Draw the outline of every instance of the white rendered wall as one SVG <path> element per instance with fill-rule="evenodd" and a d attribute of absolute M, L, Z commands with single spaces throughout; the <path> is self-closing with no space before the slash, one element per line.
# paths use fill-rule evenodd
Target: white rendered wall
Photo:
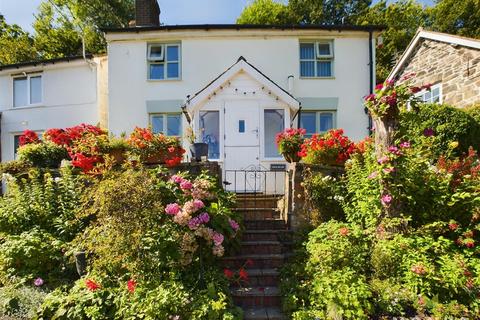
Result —
<path fill-rule="evenodd" d="M 97 79 L 96 68 L 89 67 L 85 61 L 73 61 L 69 63 L 61 63 L 57 65 L 48 65 L 42 68 L 35 68 L 15 70 L 5 70 L 0 75 L 0 109 L 2 113 L 1 128 L 2 161 L 14 160 L 14 144 L 13 135 L 22 133 L 25 129 L 41 132 L 50 128 L 60 128 L 72 126 L 82 123 L 97 124 L 99 120 L 97 105 Z M 17 74 L 23 71 L 28 72 L 42 70 L 42 80 L 43 100 L 40 106 L 13 108 L 13 85 L 12 74 Z"/>
<path fill-rule="evenodd" d="M 129 132 L 136 126 L 148 126 L 148 117 L 146 106 L 146 100 L 185 100 L 187 95 L 193 95 L 233 64 L 242 56 L 283 88 L 287 89 L 287 79 L 290 74 L 294 76 L 293 95 L 297 97 L 337 97 L 339 100 L 336 126 L 345 129 L 346 134 L 355 140 L 360 140 L 368 134 L 368 119 L 364 112 L 362 98 L 369 93 L 368 33 L 357 33 L 351 36 L 337 32 L 307 37 L 307 39 L 334 39 L 335 60 L 334 65 L 334 77 L 330 79 L 299 79 L 299 40 L 306 37 L 301 35 L 279 34 L 268 36 L 222 36 L 217 33 L 202 32 L 200 36 L 193 31 L 175 34 L 164 32 L 153 32 L 146 35 L 139 34 L 114 36 L 109 37 L 109 129 L 117 134 L 124 131 Z M 151 81 L 147 80 L 148 66 L 146 59 L 147 43 L 181 42 L 181 80 Z"/>

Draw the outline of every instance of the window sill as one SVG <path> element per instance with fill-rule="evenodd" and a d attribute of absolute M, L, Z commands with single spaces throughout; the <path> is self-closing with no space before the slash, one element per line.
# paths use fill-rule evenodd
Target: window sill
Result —
<path fill-rule="evenodd" d="M 301 77 L 298 79 L 303 80 L 334 80 L 336 79 L 335 76 L 330 76 L 332 77 Z"/>
<path fill-rule="evenodd" d="M 175 79 L 147 79 L 147 82 L 157 83 L 158 82 L 179 82 L 183 80 L 181 78 L 177 78 Z"/>
<path fill-rule="evenodd" d="M 8 110 L 19 110 L 32 109 L 45 107 L 45 105 L 41 104 L 34 104 L 36 105 L 20 106 L 16 107 L 12 107 Z"/>

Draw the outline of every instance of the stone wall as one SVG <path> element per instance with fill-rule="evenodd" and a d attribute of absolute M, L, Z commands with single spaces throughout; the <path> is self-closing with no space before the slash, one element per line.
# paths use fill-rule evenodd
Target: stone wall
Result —
<path fill-rule="evenodd" d="M 443 103 L 459 107 L 466 107 L 476 103 L 480 103 L 480 50 L 426 39 L 422 39 L 397 75 L 398 80 L 411 73 L 416 73 L 413 84 L 420 85 L 429 83 L 433 84 L 442 83 L 442 89 Z"/>

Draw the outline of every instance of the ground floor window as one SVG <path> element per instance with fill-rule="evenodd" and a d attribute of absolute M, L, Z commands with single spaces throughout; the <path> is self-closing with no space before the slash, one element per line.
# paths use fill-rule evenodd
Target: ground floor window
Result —
<path fill-rule="evenodd" d="M 332 111 L 302 111 L 300 118 L 300 127 L 306 129 L 306 137 L 310 137 L 316 133 L 324 133 L 334 128 L 335 126 L 335 113 Z"/>
<path fill-rule="evenodd" d="M 280 132 L 284 130 L 285 126 L 285 117 L 283 109 L 265 109 L 264 112 L 264 142 L 265 158 L 277 158 L 281 157 L 278 151 L 275 141 L 275 136 Z"/>
<path fill-rule="evenodd" d="M 417 94 L 416 97 L 420 99 L 420 101 L 427 103 L 442 103 L 442 90 L 441 82 L 437 84 L 433 85 L 430 90 L 431 91 L 422 91 Z"/>
<path fill-rule="evenodd" d="M 199 115 L 199 124 L 201 141 L 208 144 L 208 159 L 220 159 L 220 120 L 219 111 L 201 111 Z"/>
<path fill-rule="evenodd" d="M 153 133 L 161 133 L 168 136 L 181 136 L 181 113 L 164 113 L 162 114 L 150 114 L 150 122 L 152 129 Z"/>

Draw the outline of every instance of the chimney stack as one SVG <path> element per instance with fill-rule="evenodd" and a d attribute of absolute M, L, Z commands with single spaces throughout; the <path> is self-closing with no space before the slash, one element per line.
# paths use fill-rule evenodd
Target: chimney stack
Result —
<path fill-rule="evenodd" d="M 137 27 L 156 26 L 160 25 L 159 15 L 160 17 L 160 8 L 156 0 L 135 0 L 136 12 L 135 24 Z"/>

